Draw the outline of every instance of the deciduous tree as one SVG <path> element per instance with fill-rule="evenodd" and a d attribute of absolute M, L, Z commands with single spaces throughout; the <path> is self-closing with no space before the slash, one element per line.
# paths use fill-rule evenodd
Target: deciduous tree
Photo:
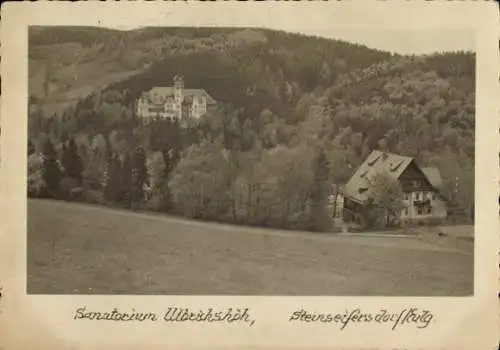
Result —
<path fill-rule="evenodd" d="M 73 138 L 72 135 L 69 139 L 68 144 L 63 150 L 62 159 L 62 164 L 64 171 L 64 176 L 72 178 L 76 180 L 78 184 L 81 184 L 82 178 L 82 174 L 83 168 L 82 163 L 78 154 L 78 149 Z"/>
<path fill-rule="evenodd" d="M 120 200 L 121 180 L 121 173 L 122 165 L 120 159 L 118 155 L 114 154 L 109 157 L 107 169 L 105 175 L 104 199 L 110 203 L 115 203 Z"/>
<path fill-rule="evenodd" d="M 370 209 L 368 214 L 370 217 L 371 224 L 379 224 L 383 226 L 392 226 L 398 224 L 401 212 L 404 208 L 403 195 L 402 189 L 398 181 L 390 177 L 390 175 L 386 173 L 378 173 L 370 179 L 370 194 L 369 192 Z"/>
<path fill-rule="evenodd" d="M 61 180 L 61 176 L 62 174 L 60 164 L 57 158 L 57 155 L 51 140 L 47 138 L 44 146 L 42 155 L 43 159 L 43 181 L 45 185 L 43 193 L 44 192 L 45 196 L 52 198 L 56 198 L 58 196 L 59 188 L 59 184 Z"/>
<path fill-rule="evenodd" d="M 329 173 L 329 169 L 327 159 L 323 148 L 320 149 L 313 164 L 314 177 L 310 192 L 311 207 L 310 210 L 310 229 L 314 231 L 323 231 L 328 229 L 331 225 L 331 217 L 328 211 L 328 198 L 330 194 Z"/>

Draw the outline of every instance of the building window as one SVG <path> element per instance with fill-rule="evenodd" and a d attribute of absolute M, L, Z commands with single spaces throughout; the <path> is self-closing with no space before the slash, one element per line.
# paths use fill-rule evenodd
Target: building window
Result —
<path fill-rule="evenodd" d="M 417 201 L 420 200 L 420 194 L 421 193 L 417 192 L 415 193 L 415 197 Z"/>
<path fill-rule="evenodd" d="M 417 209 L 417 214 L 419 215 L 423 215 L 423 209 L 420 205 Z"/>
<path fill-rule="evenodd" d="M 413 180 L 412 183 L 413 187 L 416 188 L 420 188 L 422 185 L 422 181 L 420 180 Z"/>
<path fill-rule="evenodd" d="M 404 193 L 404 200 L 408 200 L 409 198 L 408 193 Z"/>
<path fill-rule="evenodd" d="M 432 209 L 429 205 L 426 209 L 426 214 L 431 214 L 432 213 Z"/>

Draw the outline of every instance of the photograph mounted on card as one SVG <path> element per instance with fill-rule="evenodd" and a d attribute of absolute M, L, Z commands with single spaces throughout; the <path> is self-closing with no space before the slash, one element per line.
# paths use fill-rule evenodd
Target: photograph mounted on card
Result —
<path fill-rule="evenodd" d="M 373 3 L 361 9 L 347 2 L 271 3 L 177 3 L 13 4 L 3 8 L 6 26 L 19 40 L 3 35 L 2 78 L 4 89 L 1 148 L 4 215 L 7 229 L 2 237 L 2 312 L 0 322 L 16 321 L 33 330 L 34 342 L 23 340 L 20 330 L 13 330 L 5 346 L 27 345 L 100 347 L 133 344 L 145 346 L 326 346 L 386 348 L 397 347 L 431 348 L 497 344 L 491 332 L 497 331 L 498 225 L 498 151 L 498 80 L 498 38 L 493 6 L 486 3 Z"/>
<path fill-rule="evenodd" d="M 370 41 L 373 31 L 349 31 L 346 40 L 332 32 L 329 38 L 313 36 L 306 28 L 302 33 L 247 27 L 142 27 L 125 30 L 102 27 L 58 26 L 29 26 L 28 31 L 28 125 L 27 294 L 294 295 L 468 296 L 473 294 L 474 256 L 475 69 L 476 59 L 474 31 L 428 31 L 405 29 L 384 35 L 393 52 L 359 44 L 350 37 Z M 444 51 L 449 37 L 461 36 L 461 51 Z M 435 53 L 419 42 L 432 34 Z M 403 34 L 416 38 L 408 44 L 397 42 Z"/>

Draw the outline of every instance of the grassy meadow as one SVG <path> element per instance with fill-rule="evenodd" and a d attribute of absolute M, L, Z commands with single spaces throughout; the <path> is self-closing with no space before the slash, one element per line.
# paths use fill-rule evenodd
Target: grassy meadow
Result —
<path fill-rule="evenodd" d="M 236 295 L 307 295 L 448 296 L 464 296 L 473 294 L 473 243 L 464 241 L 454 245 L 452 236 L 446 241 L 422 237 L 408 238 L 370 236 L 349 236 L 250 228 L 194 221 L 157 214 L 150 214 L 58 201 L 28 200 L 28 239 L 27 290 L 29 294 L 129 294 L 150 295 L 154 294 L 181 295 L 213 294 Z"/>

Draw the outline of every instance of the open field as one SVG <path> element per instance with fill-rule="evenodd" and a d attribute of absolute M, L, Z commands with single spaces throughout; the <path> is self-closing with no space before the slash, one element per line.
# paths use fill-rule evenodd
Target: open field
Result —
<path fill-rule="evenodd" d="M 473 294 L 473 244 L 456 246 L 452 244 L 415 238 L 343 236 L 249 228 L 191 221 L 154 214 L 137 213 L 93 206 L 51 201 L 28 200 L 28 293 L 39 294 L 172 294 L 309 295 L 461 296 Z"/>

